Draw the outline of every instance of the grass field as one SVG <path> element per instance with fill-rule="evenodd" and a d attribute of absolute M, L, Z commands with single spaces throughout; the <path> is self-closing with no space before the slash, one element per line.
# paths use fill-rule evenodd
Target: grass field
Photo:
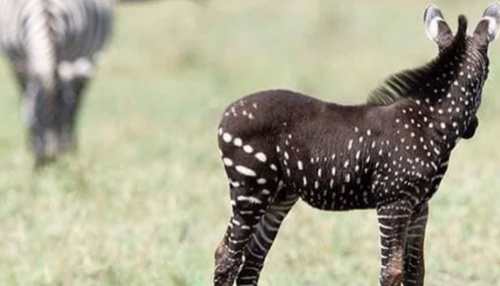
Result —
<path fill-rule="evenodd" d="M 5 60 L 0 64 L 0 285 L 210 285 L 213 271 L 213 252 L 225 229 L 229 213 L 228 190 L 216 146 L 216 127 L 224 107 L 237 98 L 257 90 L 272 88 L 289 88 L 312 94 L 320 98 L 348 104 L 363 102 L 369 92 L 389 73 L 424 63 L 436 54 L 435 46 L 425 36 L 421 18 L 427 1 L 331 1 L 323 0 L 235 1 L 219 0 L 201 4 L 184 1 L 154 1 L 118 7 L 115 39 L 103 57 L 98 73 L 86 100 L 80 122 L 80 153 L 67 157 L 36 174 L 31 170 L 32 160 L 26 148 L 25 131 L 20 118 L 18 97 Z M 492 64 L 480 114 L 480 127 L 473 140 L 460 143 L 453 156 L 450 170 L 432 203 L 426 249 L 427 285 L 500 285 L 500 93 L 500 43 L 494 43 L 490 53 Z M 319 212 L 299 202 L 288 218 L 269 257 L 261 279 L 261 285 L 376 285 L 378 274 L 378 231 L 373 211 L 338 213 Z M 456 15 L 467 13 L 473 26 L 489 1 L 451 1 L 438 1 L 452 26 L 456 28 Z"/>

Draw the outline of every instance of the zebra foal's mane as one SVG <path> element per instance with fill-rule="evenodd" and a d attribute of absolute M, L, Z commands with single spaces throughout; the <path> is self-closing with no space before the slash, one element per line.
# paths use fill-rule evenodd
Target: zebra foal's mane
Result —
<path fill-rule="evenodd" d="M 409 98 L 412 99 L 421 99 L 423 89 L 427 83 L 436 78 L 442 70 L 443 66 L 452 61 L 454 56 L 465 48 L 466 42 L 467 20 L 464 15 L 460 15 L 458 31 L 451 45 L 442 51 L 437 58 L 425 65 L 414 69 L 405 70 L 395 74 L 386 79 L 383 83 L 370 94 L 367 101 L 368 105 L 389 105 L 401 99 Z"/>

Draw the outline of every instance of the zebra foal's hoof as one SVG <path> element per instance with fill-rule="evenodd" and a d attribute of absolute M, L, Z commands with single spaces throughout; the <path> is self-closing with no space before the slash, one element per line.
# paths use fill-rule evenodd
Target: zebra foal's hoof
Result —
<path fill-rule="evenodd" d="M 233 286 L 235 280 L 238 274 L 242 261 L 241 257 L 234 258 L 229 256 L 227 251 L 221 246 L 217 249 L 215 256 L 216 256 L 216 264 L 214 276 L 214 286 Z"/>

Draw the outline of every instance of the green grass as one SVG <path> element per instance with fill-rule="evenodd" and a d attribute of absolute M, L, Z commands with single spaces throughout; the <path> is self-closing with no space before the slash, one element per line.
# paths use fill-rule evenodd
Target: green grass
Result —
<path fill-rule="evenodd" d="M 3 60 L 0 72 L 0 285 L 210 285 L 213 271 L 213 251 L 223 234 L 229 215 L 228 190 L 216 146 L 216 127 L 223 108 L 237 98 L 257 90 L 280 87 L 298 90 L 325 99 L 347 104 L 363 102 L 369 92 L 389 73 L 424 63 L 436 54 L 435 46 L 426 39 L 421 20 L 426 1 L 336 1 L 319 0 L 285 1 L 235 1 L 219 0 L 201 4 L 184 1 L 163 1 L 119 6 L 115 39 L 103 57 L 98 73 L 86 100 L 80 122 L 80 153 L 65 158 L 35 175 L 31 170 L 32 160 L 25 146 L 25 131 L 20 118 L 18 97 L 7 66 Z M 427 285 L 498 285 L 500 277 L 500 151 L 498 147 L 500 102 L 500 46 L 497 42 L 491 49 L 491 73 L 485 89 L 478 133 L 472 141 L 462 142 L 454 153 L 449 172 L 431 205 L 431 215 L 426 247 Z M 376 285 L 378 274 L 378 233 L 373 211 L 338 213 L 319 212 L 299 202 L 283 227 L 262 274 L 261 285 Z M 468 14 L 472 26 L 490 1 L 451 1 L 439 1 L 451 25 L 456 27 L 456 16 L 461 12 Z"/>

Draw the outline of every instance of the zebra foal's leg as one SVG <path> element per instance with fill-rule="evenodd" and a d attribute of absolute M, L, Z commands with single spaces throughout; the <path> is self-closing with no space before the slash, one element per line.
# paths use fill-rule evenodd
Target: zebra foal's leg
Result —
<path fill-rule="evenodd" d="M 277 196 L 267 210 L 265 214 L 261 219 L 257 226 L 255 231 L 252 236 L 244 251 L 244 263 L 236 281 L 238 286 L 254 286 L 258 284 L 259 277 L 266 257 L 275 239 L 281 225 L 281 224 L 298 199 L 298 195 L 285 187 L 279 191 Z"/>
<path fill-rule="evenodd" d="M 215 262 L 214 285 L 219 286 L 232 286 L 241 268 L 244 257 L 243 252 L 255 229 L 273 198 L 276 193 L 277 185 L 277 181 L 261 174 L 251 177 L 243 175 L 233 168 L 226 165 L 226 171 L 230 180 L 231 201 L 233 213 L 223 240 L 216 249 L 215 256 Z"/>
<path fill-rule="evenodd" d="M 425 232 L 428 215 L 428 205 L 425 204 L 416 212 L 412 216 L 410 224 L 407 230 L 407 237 L 405 259 L 405 263 L 404 286 L 424 286 L 424 280 L 425 269 L 424 262 L 424 244 Z"/>
<path fill-rule="evenodd" d="M 396 202 L 391 204 L 378 207 L 377 211 L 380 230 L 381 263 L 380 284 L 382 286 L 400 286 L 403 280 L 404 269 L 405 245 L 407 228 L 411 217 L 411 208 L 405 202 Z"/>

